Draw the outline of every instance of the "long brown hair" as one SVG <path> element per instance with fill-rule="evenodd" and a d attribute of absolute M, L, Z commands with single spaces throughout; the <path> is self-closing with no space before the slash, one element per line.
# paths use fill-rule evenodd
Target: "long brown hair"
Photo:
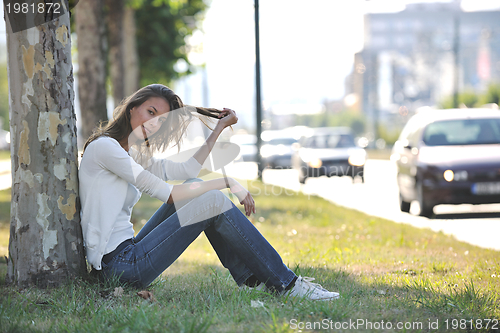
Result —
<path fill-rule="evenodd" d="M 171 111 L 176 110 L 170 114 L 157 132 L 146 140 L 145 144 L 141 144 L 136 147 L 143 154 L 150 155 L 155 151 L 164 152 L 167 148 L 177 146 L 180 150 L 180 145 L 184 134 L 188 126 L 195 117 L 190 111 L 195 109 L 198 113 L 203 114 L 208 110 L 220 112 L 214 109 L 196 108 L 185 106 L 180 98 L 169 88 L 161 84 L 151 84 L 140 89 L 136 92 L 122 101 L 115 109 L 113 113 L 113 119 L 104 125 L 102 124 L 97 128 L 87 140 L 84 146 L 84 151 L 89 144 L 101 136 L 107 136 L 116 139 L 119 143 L 127 139 L 132 132 L 130 111 L 133 108 L 140 105 L 152 97 L 160 97 L 165 99 L 169 104 Z M 196 116 L 209 128 L 206 117 Z"/>

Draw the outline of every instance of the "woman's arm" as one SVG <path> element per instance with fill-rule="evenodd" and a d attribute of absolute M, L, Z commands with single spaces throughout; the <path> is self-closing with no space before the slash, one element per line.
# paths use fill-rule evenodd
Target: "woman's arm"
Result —
<path fill-rule="evenodd" d="M 207 139 L 204 145 L 195 153 L 193 157 L 202 165 L 205 161 L 207 157 L 210 153 L 219 136 L 226 127 L 233 125 L 237 123 L 238 119 L 234 111 L 230 109 L 224 108 L 222 112 L 218 115 L 220 119 L 212 132 Z"/>
<path fill-rule="evenodd" d="M 170 196 L 167 201 L 170 205 L 176 201 L 181 201 L 194 198 L 199 196 L 209 191 L 214 190 L 221 190 L 227 187 L 224 178 L 220 178 L 201 182 L 196 182 L 177 185 L 174 185 L 171 191 Z"/>
<path fill-rule="evenodd" d="M 250 193 L 234 179 L 230 178 L 226 179 L 221 178 L 200 182 L 196 182 L 178 185 L 174 185 L 171 191 L 170 196 L 167 201 L 167 203 L 171 204 L 175 202 L 195 198 L 211 190 L 221 190 L 229 187 L 232 193 L 238 197 L 240 204 L 244 205 L 246 215 L 250 216 L 251 212 L 255 213 L 255 203 Z"/>
<path fill-rule="evenodd" d="M 184 162 L 175 162 L 169 159 L 155 159 L 154 157 L 149 160 L 149 165 L 146 166 L 146 170 L 165 180 L 178 180 L 191 178 L 195 178 L 199 173 L 206 159 L 212 150 L 219 136 L 224 129 L 225 128 L 234 124 L 238 121 L 234 111 L 229 109 L 224 109 L 219 115 L 219 120 L 213 131 L 207 139 L 205 144 L 197 150 L 193 157 Z"/>
<path fill-rule="evenodd" d="M 90 159 L 96 167 L 95 173 L 103 169 L 107 170 L 116 176 L 135 186 L 141 191 L 164 202 L 169 198 L 173 186 L 165 182 L 165 181 L 149 171 L 144 169 L 143 166 L 135 162 L 133 158 L 127 154 L 127 153 L 115 139 L 108 137 L 102 137 L 92 142 L 87 148 L 84 157 L 86 159 Z"/>

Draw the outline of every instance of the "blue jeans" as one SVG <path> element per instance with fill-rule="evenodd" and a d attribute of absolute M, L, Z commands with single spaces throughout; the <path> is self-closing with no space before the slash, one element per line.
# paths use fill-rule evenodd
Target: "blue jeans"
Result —
<path fill-rule="evenodd" d="M 214 189 L 194 199 L 178 204 L 163 204 L 134 238 L 133 242 L 116 255 L 106 264 L 102 263 L 104 275 L 108 277 L 114 275 L 119 277 L 120 281 L 129 283 L 135 286 L 143 288 L 147 286 L 177 259 L 203 230 L 224 267 L 226 267 L 238 285 L 243 284 L 252 274 L 269 287 L 281 291 L 292 282 L 296 276 L 288 267 L 283 264 L 281 257 L 239 209 L 220 191 Z M 197 216 L 199 220 L 185 217 L 192 217 L 197 212 L 201 212 Z M 208 211 L 210 214 L 202 215 Z"/>

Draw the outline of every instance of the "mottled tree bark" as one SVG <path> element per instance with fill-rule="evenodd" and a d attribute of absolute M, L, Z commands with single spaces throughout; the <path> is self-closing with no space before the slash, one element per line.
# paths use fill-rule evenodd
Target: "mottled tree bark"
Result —
<path fill-rule="evenodd" d="M 94 0 L 90 1 L 80 1 L 75 9 L 76 13 L 76 25 L 78 53 L 78 94 L 80 103 L 82 131 L 81 136 L 84 142 L 90 136 L 94 128 L 102 121 L 107 121 L 106 96 L 106 59 L 104 49 L 104 35 L 105 25 L 103 19 L 103 0 Z"/>
<path fill-rule="evenodd" d="M 122 101 L 125 96 L 124 83 L 124 73 L 123 50 L 123 28 L 124 6 L 124 0 L 104 0 L 106 5 L 107 14 L 106 19 L 108 30 L 109 60 L 109 72 L 111 80 L 114 103 L 115 107 Z"/>
<path fill-rule="evenodd" d="M 63 15 L 50 22 L 13 34 L 7 19 L 7 29 L 9 93 L 11 126 L 12 186 L 11 216 L 7 281 L 22 287 L 33 285 L 41 287 L 55 286 L 69 277 L 85 272 L 85 264 L 79 211 L 76 131 L 74 107 L 73 74 L 72 70 L 69 14 Z"/>

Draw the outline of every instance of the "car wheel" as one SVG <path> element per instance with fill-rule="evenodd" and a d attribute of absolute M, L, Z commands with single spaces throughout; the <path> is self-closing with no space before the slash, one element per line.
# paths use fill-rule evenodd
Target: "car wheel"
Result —
<path fill-rule="evenodd" d="M 302 167 L 299 171 L 299 181 L 301 184 L 305 184 L 305 182 L 307 178 L 307 176 L 304 171 Z"/>
<path fill-rule="evenodd" d="M 417 188 L 417 200 L 419 204 L 420 208 L 420 212 L 419 215 L 425 217 L 431 217 L 433 213 L 433 205 L 429 204 L 425 199 L 423 194 L 422 183 L 418 181 Z"/>
<path fill-rule="evenodd" d="M 364 176 L 352 176 L 352 182 L 353 184 L 356 183 L 356 179 L 360 179 L 358 180 L 362 183 L 364 183 Z"/>
<path fill-rule="evenodd" d="M 399 206 L 401 211 L 404 212 L 409 213 L 411 204 L 410 202 L 404 201 L 400 193 L 399 195 Z"/>

